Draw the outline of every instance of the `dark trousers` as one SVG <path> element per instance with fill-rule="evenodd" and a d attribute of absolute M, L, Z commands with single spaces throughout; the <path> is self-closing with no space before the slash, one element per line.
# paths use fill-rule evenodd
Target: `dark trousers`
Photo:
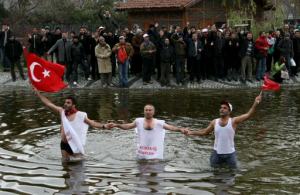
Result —
<path fill-rule="evenodd" d="M 170 76 L 171 66 L 171 62 L 161 62 L 161 75 L 160 80 L 162 85 L 169 85 L 170 83 Z"/>
<path fill-rule="evenodd" d="M 175 60 L 176 72 L 176 80 L 177 84 L 182 83 L 184 78 L 185 62 L 185 58 L 182 56 L 176 56 Z"/>
<path fill-rule="evenodd" d="M 16 65 L 19 71 L 20 76 L 24 81 L 25 79 L 25 77 L 23 72 L 23 68 L 20 62 L 20 59 L 13 61 L 15 60 L 9 60 L 8 58 L 8 62 L 10 67 L 11 76 L 13 81 L 17 80 L 16 79 L 15 69 L 15 65 Z"/>
<path fill-rule="evenodd" d="M 143 58 L 143 65 L 142 69 L 143 77 L 143 82 L 149 82 L 151 80 L 151 76 L 153 69 L 153 58 Z"/>
<path fill-rule="evenodd" d="M 195 77 L 196 77 L 198 83 L 200 80 L 201 75 L 200 69 L 201 71 L 201 67 L 200 60 L 197 59 L 197 57 L 191 57 L 189 58 L 190 68 L 190 81 L 193 82 Z"/>
<path fill-rule="evenodd" d="M 223 56 L 219 55 L 221 56 L 215 56 L 214 59 L 214 75 L 216 78 L 220 78 L 221 79 L 225 77 L 225 73 L 224 75 L 225 69 Z"/>

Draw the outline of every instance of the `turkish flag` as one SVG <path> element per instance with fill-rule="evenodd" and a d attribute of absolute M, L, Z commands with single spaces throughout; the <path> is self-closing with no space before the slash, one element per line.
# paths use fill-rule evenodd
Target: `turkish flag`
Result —
<path fill-rule="evenodd" d="M 45 60 L 32 53 L 28 53 L 28 51 L 24 48 L 23 52 L 27 62 L 28 74 L 31 83 L 37 90 L 47 92 L 57 92 L 63 89 L 68 85 L 63 82 L 62 78 L 64 74 L 65 67 L 59 64 L 53 63 Z"/>
<path fill-rule="evenodd" d="M 261 89 L 265 91 L 268 90 L 272 91 L 276 91 L 280 90 L 280 84 L 275 82 L 271 80 L 266 76 L 264 76 L 264 82 L 261 88 L 263 88 Z"/>

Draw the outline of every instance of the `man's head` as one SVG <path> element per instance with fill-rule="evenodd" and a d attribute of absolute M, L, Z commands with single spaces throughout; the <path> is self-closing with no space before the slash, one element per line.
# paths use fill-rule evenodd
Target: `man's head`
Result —
<path fill-rule="evenodd" d="M 126 41 L 125 36 L 120 36 L 119 39 L 119 43 L 124 44 L 125 44 Z"/>
<path fill-rule="evenodd" d="M 253 34 L 250 32 L 247 33 L 247 38 L 248 40 L 252 40 L 253 38 Z"/>
<path fill-rule="evenodd" d="M 64 103 L 63 108 L 67 111 L 69 111 L 75 108 L 76 108 L 76 103 L 77 105 L 76 100 L 73 96 L 70 96 L 66 98 Z"/>
<path fill-rule="evenodd" d="M 146 119 L 150 119 L 153 118 L 154 114 L 155 114 L 155 110 L 154 106 L 150 104 L 146 104 L 144 108 L 144 116 Z"/>
<path fill-rule="evenodd" d="M 220 107 L 220 116 L 223 117 L 229 116 L 233 109 L 232 105 L 227 101 L 226 102 L 225 100 L 221 102 Z"/>
<path fill-rule="evenodd" d="M 102 36 L 100 36 L 99 39 L 99 44 L 102 46 L 106 45 L 105 38 Z"/>
<path fill-rule="evenodd" d="M 167 38 L 166 37 L 164 41 L 165 45 L 170 45 L 170 40 Z"/>
<path fill-rule="evenodd" d="M 77 44 L 79 42 L 79 38 L 76 34 L 73 38 L 73 43 Z"/>

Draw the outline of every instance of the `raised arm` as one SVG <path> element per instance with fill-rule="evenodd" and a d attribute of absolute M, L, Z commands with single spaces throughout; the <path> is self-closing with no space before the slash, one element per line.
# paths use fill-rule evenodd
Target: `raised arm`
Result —
<path fill-rule="evenodd" d="M 166 122 L 163 127 L 164 129 L 172 131 L 178 131 L 182 133 L 185 133 L 189 130 L 186 128 L 182 128 L 167 124 Z"/>
<path fill-rule="evenodd" d="M 254 113 L 258 104 L 261 102 L 262 98 L 262 91 L 255 99 L 255 100 L 252 106 L 248 112 L 239 116 L 233 118 L 233 125 L 235 129 L 237 125 L 242 122 L 250 118 Z"/>
<path fill-rule="evenodd" d="M 189 131 L 185 134 L 189 135 L 202 136 L 209 135 L 214 129 L 215 120 L 211 121 L 207 128 L 198 130 L 196 131 Z"/>
<path fill-rule="evenodd" d="M 37 89 L 33 87 L 33 89 L 35 93 L 37 96 L 38 97 L 39 97 L 42 102 L 53 111 L 59 114 L 64 109 L 61 107 L 57 106 L 51 102 L 48 98 L 42 95 Z"/>
<path fill-rule="evenodd" d="M 97 122 L 88 118 L 85 118 L 84 122 L 88 124 L 90 126 L 94 128 L 105 129 L 111 129 L 113 126 L 113 124 L 111 123 L 104 124 L 104 123 Z"/>
<path fill-rule="evenodd" d="M 121 124 L 114 124 L 113 127 L 116 127 L 121 129 L 126 130 L 132 129 L 136 127 L 136 123 L 134 121 L 133 123 Z"/>

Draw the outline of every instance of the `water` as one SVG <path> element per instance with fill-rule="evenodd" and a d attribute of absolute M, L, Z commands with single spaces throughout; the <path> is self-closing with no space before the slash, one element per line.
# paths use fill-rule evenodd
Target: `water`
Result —
<path fill-rule="evenodd" d="M 216 172 L 209 167 L 209 158 L 213 142 L 213 135 L 205 137 L 186 137 L 179 133 L 167 132 L 165 146 L 165 161 L 157 163 L 140 163 L 135 160 L 135 138 L 134 131 L 106 130 L 89 129 L 86 148 L 87 154 L 86 160 L 81 163 L 62 164 L 60 152 L 59 117 L 46 108 L 30 90 L 18 88 L 19 89 L 1 88 L 0 97 L 0 194 L 112 194 L 267 194 L 300 194 L 300 122 L 300 89 L 284 89 L 278 93 L 269 92 L 264 94 L 263 101 L 259 106 L 254 117 L 240 126 L 236 138 L 236 145 L 240 169 L 235 172 L 224 170 Z M 143 114 L 143 106 L 147 103 L 153 103 L 156 107 L 156 117 L 164 119 L 169 123 L 194 129 L 206 127 L 210 121 L 218 116 L 219 102 L 223 99 L 228 99 L 232 102 L 235 116 L 248 111 L 255 97 L 259 92 L 255 90 L 166 90 L 162 91 L 130 90 L 92 90 L 85 89 L 76 91 L 67 90 L 59 94 L 47 94 L 49 98 L 57 104 L 61 104 L 66 96 L 75 93 L 78 99 L 79 109 L 88 112 L 89 118 L 103 121 L 112 120 L 119 120 L 132 121 Z"/>

